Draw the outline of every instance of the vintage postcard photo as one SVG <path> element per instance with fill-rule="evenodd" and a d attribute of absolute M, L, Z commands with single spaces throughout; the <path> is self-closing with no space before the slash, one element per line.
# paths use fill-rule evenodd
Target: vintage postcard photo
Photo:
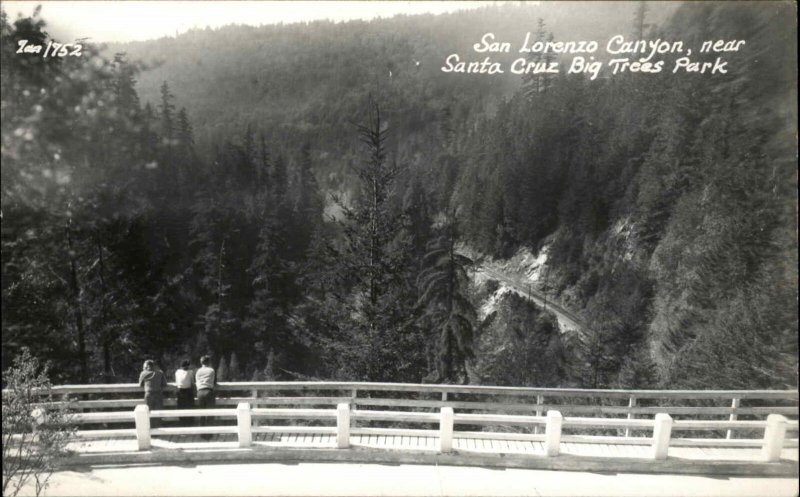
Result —
<path fill-rule="evenodd" d="M 665 1 L 299 1 L 5 1 L 1 2 L 3 495 L 796 495 L 798 476 L 797 4 L 791 2 Z"/>

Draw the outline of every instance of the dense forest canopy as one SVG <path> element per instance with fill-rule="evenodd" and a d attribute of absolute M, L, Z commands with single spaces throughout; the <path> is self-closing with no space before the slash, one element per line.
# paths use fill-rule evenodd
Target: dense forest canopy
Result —
<path fill-rule="evenodd" d="M 172 38 L 98 48 L 86 45 L 80 59 L 15 54 L 18 39 L 48 41 L 47 24 L 37 16 L 2 21 L 2 328 L 4 368 L 23 345 L 53 363 L 57 382 L 131 382 L 143 358 L 153 358 L 170 370 L 183 358 L 211 354 L 223 380 L 316 379 L 458 382 L 544 386 L 706 388 L 797 388 L 796 11 L 787 3 L 554 4 L 505 5 L 438 16 L 402 16 L 382 20 L 194 30 Z M 586 75 L 448 75 L 439 69 L 446 54 L 464 50 L 493 29 L 516 41 L 528 30 L 544 39 L 606 39 L 617 32 L 699 43 L 711 39 L 746 39 L 734 70 L 717 75 L 626 74 L 592 80 Z M 468 253 L 503 259 L 522 251 L 547 253 L 547 290 L 587 321 L 581 333 L 561 333 L 553 315 L 523 298 L 500 291 L 497 281 L 476 278 Z"/>

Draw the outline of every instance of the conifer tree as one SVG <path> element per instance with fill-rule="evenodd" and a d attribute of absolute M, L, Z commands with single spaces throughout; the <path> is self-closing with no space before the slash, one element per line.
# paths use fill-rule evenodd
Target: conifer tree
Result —
<path fill-rule="evenodd" d="M 428 244 L 428 251 L 424 258 L 425 269 L 419 274 L 417 281 L 420 289 L 418 304 L 424 309 L 420 318 L 425 329 L 430 329 L 436 338 L 436 367 L 440 381 L 450 382 L 459 380 L 466 381 L 466 361 L 473 357 L 473 348 L 472 343 L 475 323 L 477 318 L 475 310 L 467 295 L 469 280 L 467 271 L 472 263 L 470 259 L 456 252 L 457 232 L 457 222 L 451 219 L 441 230 L 441 234 Z"/>
<path fill-rule="evenodd" d="M 186 109 L 183 107 L 178 111 L 176 123 L 176 139 L 178 147 L 178 153 L 182 154 L 184 157 L 189 158 L 194 155 L 194 142 L 193 129 L 187 115 Z"/>
<path fill-rule="evenodd" d="M 368 150 L 368 158 L 354 168 L 359 182 L 359 190 L 350 206 L 337 196 L 333 198 L 343 210 L 343 239 L 339 248 L 338 285 L 350 291 L 339 295 L 341 305 L 351 317 L 338 327 L 338 343 L 330 342 L 336 351 L 333 356 L 343 374 L 361 379 L 398 381 L 404 375 L 419 375 L 414 365 L 422 357 L 418 334 L 410 326 L 413 322 L 413 308 L 411 248 L 402 213 L 393 208 L 394 185 L 399 171 L 399 165 L 387 156 L 387 142 L 388 134 L 379 106 L 375 105 L 371 108 L 368 124 L 358 126 L 359 137 Z"/>
<path fill-rule="evenodd" d="M 380 108 L 376 105 L 368 125 L 358 125 L 360 140 L 368 147 L 369 159 L 355 169 L 362 189 L 353 208 L 340 202 L 345 217 L 344 228 L 345 241 L 344 252 L 358 282 L 358 287 L 364 297 L 363 314 L 370 329 L 376 332 L 380 318 L 383 297 L 398 285 L 400 275 L 403 270 L 403 254 L 400 237 L 402 228 L 400 215 L 392 211 L 389 201 L 396 177 L 399 171 L 396 162 L 388 160 L 386 153 L 386 143 L 388 132 L 382 124 Z"/>
<path fill-rule="evenodd" d="M 175 162 L 176 150 L 176 122 L 174 96 L 170 91 L 168 83 L 164 81 L 160 89 L 159 115 L 160 127 L 160 143 L 161 157 L 159 170 L 163 182 L 162 189 L 165 201 L 174 195 L 179 193 L 181 187 L 179 165 Z"/>
<path fill-rule="evenodd" d="M 161 133 L 164 141 L 170 146 L 174 137 L 175 129 L 175 113 L 174 96 L 170 91 L 168 83 L 164 81 L 160 89 L 159 115 L 161 122 Z"/>
<path fill-rule="evenodd" d="M 247 316 L 243 324 L 248 334 L 268 348 L 287 346 L 285 325 L 287 303 L 282 292 L 289 276 L 285 262 L 280 255 L 281 242 L 279 220 L 272 215 L 266 214 L 258 236 L 258 241 L 252 262 L 248 270 L 254 295 L 247 308 Z"/>
<path fill-rule="evenodd" d="M 116 103 L 123 112 L 129 117 L 133 117 L 140 109 L 140 104 L 138 95 L 135 89 L 136 81 L 134 77 L 136 69 L 132 65 L 128 63 L 125 53 L 116 53 L 114 57 L 114 63 L 116 76 L 114 82 L 114 87 L 116 99 Z"/>
<path fill-rule="evenodd" d="M 231 302 L 231 275 L 229 269 L 229 248 L 230 240 L 227 221 L 224 215 L 224 207 L 217 196 L 209 192 L 200 192 L 194 206 L 195 211 L 192 221 L 191 233 L 193 250 L 195 254 L 192 266 L 188 269 L 187 274 L 197 282 L 197 286 L 199 338 L 197 346 L 199 350 L 210 349 L 215 352 L 219 352 L 225 343 L 235 340 L 235 329 L 237 322 Z"/>
<path fill-rule="evenodd" d="M 282 202 L 287 192 L 288 186 L 288 177 L 287 164 L 283 156 L 279 154 L 273 159 L 270 177 L 270 186 L 276 202 Z"/>
<path fill-rule="evenodd" d="M 523 91 L 528 97 L 533 98 L 544 89 L 543 78 L 543 74 L 526 73 L 522 76 L 523 86 Z M 531 43 L 544 43 L 547 39 L 547 33 L 545 27 L 545 22 L 543 18 L 537 18 L 537 29 L 534 41 Z M 541 51 L 532 51 L 527 57 L 527 62 L 538 64 L 551 60 Z"/>

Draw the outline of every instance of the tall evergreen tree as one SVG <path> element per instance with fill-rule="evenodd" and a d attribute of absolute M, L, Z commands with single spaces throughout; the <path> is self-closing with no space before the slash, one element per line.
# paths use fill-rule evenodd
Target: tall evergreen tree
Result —
<path fill-rule="evenodd" d="M 412 289 L 413 266 L 410 259 L 410 238 L 406 230 L 402 212 L 393 207 L 394 184 L 399 171 L 399 165 L 387 157 L 387 142 L 388 132 L 379 107 L 375 104 L 370 110 L 368 124 L 358 126 L 359 137 L 368 150 L 368 158 L 354 168 L 359 182 L 359 190 L 351 205 L 335 196 L 343 214 L 343 239 L 340 245 L 339 285 L 349 289 L 340 302 L 350 313 L 351 318 L 339 328 L 338 360 L 339 370 L 345 375 L 368 380 L 384 380 L 419 377 L 419 370 L 415 365 L 422 353 L 419 335 L 412 325 L 414 301 Z"/>
<path fill-rule="evenodd" d="M 176 139 L 179 153 L 188 158 L 191 158 L 194 154 L 194 140 L 193 129 L 187 115 L 186 109 L 183 106 L 178 112 L 176 122 Z"/>
<path fill-rule="evenodd" d="M 424 258 L 425 269 L 419 274 L 417 281 L 420 288 L 418 304 L 424 309 L 420 319 L 425 329 L 430 329 L 436 338 L 435 345 L 436 364 L 439 380 L 444 382 L 467 381 L 466 362 L 473 357 L 473 338 L 476 319 L 476 312 L 467 294 L 469 279 L 467 272 L 472 263 L 470 259 L 456 252 L 456 246 L 458 234 L 456 220 L 452 218 L 441 230 L 441 234 L 428 244 L 428 251 Z"/>
<path fill-rule="evenodd" d="M 175 113 L 174 96 L 171 92 L 168 84 L 165 80 L 161 86 L 160 92 L 159 115 L 161 122 L 161 133 L 164 141 L 170 146 L 175 134 Z"/>

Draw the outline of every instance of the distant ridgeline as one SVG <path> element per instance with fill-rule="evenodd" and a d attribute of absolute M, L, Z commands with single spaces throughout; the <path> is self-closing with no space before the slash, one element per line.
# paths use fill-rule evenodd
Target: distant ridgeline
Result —
<path fill-rule="evenodd" d="M 143 358 L 153 358 L 169 371 L 183 358 L 210 353 L 223 380 L 331 379 L 575 387 L 781 389 L 797 386 L 796 91 L 795 10 L 785 3 L 555 3 L 497 6 L 437 16 L 401 16 L 386 20 L 193 30 L 173 38 L 109 46 L 105 65 L 84 56 L 46 65 L 13 55 L 18 39 L 45 39 L 36 21 L 4 23 L 3 64 L 3 364 L 23 346 L 55 363 L 56 382 L 132 381 Z M 696 48 L 711 40 L 745 40 L 725 74 L 624 73 L 592 79 L 590 74 L 449 74 L 441 69 L 449 53 L 465 53 L 490 31 L 501 40 L 594 40 L 603 45 L 618 34 L 629 40 L 677 40 Z M 553 316 L 516 295 L 503 293 L 496 282 L 471 279 L 470 262 L 455 246 L 500 259 L 547 248 L 545 278 L 535 284 L 590 323 L 581 335 L 560 336 Z M 138 72 L 135 64 L 159 59 L 164 63 Z M 530 63 L 549 63 L 546 54 L 528 53 Z M 521 54 L 497 53 L 510 63 Z"/>
<path fill-rule="evenodd" d="M 231 26 L 214 30 L 192 30 L 174 38 L 110 45 L 108 53 L 125 51 L 131 60 L 163 61 L 162 65 L 140 75 L 138 87 L 142 101 L 157 102 L 161 83 L 166 80 L 172 88 L 181 88 L 177 103 L 189 107 L 200 150 L 206 152 L 251 124 L 283 143 L 301 143 L 308 137 L 340 147 L 335 150 L 325 147 L 332 156 L 324 162 L 341 167 L 339 155 L 351 149 L 346 123 L 362 112 L 370 93 L 391 113 L 393 134 L 422 140 L 441 124 L 443 111 L 453 113 L 459 122 L 478 119 L 518 88 L 522 79 L 510 74 L 501 79 L 460 81 L 439 73 L 447 54 L 470 47 L 488 31 L 515 41 L 534 36 L 542 29 L 560 39 L 606 40 L 620 31 L 627 35 L 634 23 L 634 6 L 586 4 L 577 12 L 571 7 L 545 3 L 537 6 L 526 5 L 491 7 L 434 16 L 400 16 L 388 19 L 334 23 L 325 21 L 265 27 Z M 660 23 L 675 7 L 664 5 L 650 5 L 647 14 L 649 23 Z M 410 148 L 409 155 L 425 154 L 432 144 L 424 142 Z"/>

